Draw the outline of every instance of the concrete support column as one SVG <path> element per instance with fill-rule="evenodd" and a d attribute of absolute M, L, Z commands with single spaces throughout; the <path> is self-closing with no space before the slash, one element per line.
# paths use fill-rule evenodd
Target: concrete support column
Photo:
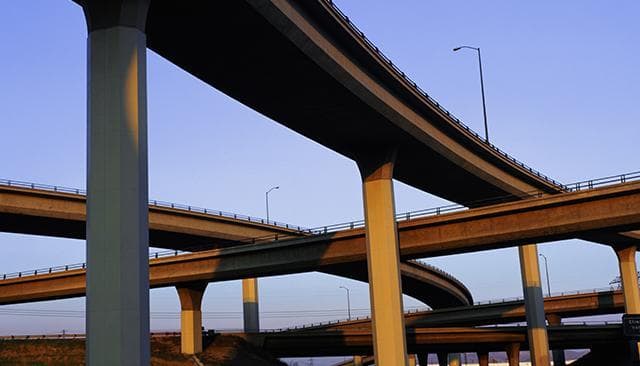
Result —
<path fill-rule="evenodd" d="M 519 366 L 520 358 L 520 344 L 518 343 L 513 343 L 508 346 L 506 350 L 508 361 L 509 366 Z"/>
<path fill-rule="evenodd" d="M 148 191 L 146 77 L 146 37 L 144 31 L 149 1 L 135 0 L 93 0 L 82 2 L 88 28 L 87 117 L 87 239 L 86 364 L 90 366 L 105 365 L 148 365 L 150 361 L 148 249 Z"/>
<path fill-rule="evenodd" d="M 560 349 L 552 350 L 553 364 L 555 366 L 566 366 L 566 361 L 565 354 L 564 350 Z M 553 314 L 548 314 L 547 319 L 549 326 L 561 326 L 562 322 L 562 318 L 560 316 Z"/>
<path fill-rule="evenodd" d="M 202 352 L 203 348 L 202 331 L 202 320 L 201 305 L 202 299 L 208 283 L 201 282 L 176 286 L 181 305 L 181 353 L 191 355 Z"/>
<path fill-rule="evenodd" d="M 428 360 L 429 354 L 427 353 L 422 353 L 417 355 L 418 359 L 418 362 L 420 366 L 424 366 L 428 365 Z"/>
<path fill-rule="evenodd" d="M 242 279 L 243 303 L 244 332 L 248 333 L 260 332 L 259 317 L 258 284 L 258 279 L 255 278 Z"/>
<path fill-rule="evenodd" d="M 353 359 L 353 365 L 356 366 L 362 366 L 364 365 L 363 360 L 363 356 L 354 356 Z"/>
<path fill-rule="evenodd" d="M 409 355 L 408 356 L 408 365 L 411 366 L 417 366 L 417 356 L 415 354 L 411 354 Z"/>
<path fill-rule="evenodd" d="M 618 248 L 614 248 L 619 262 L 620 275 L 625 307 L 625 313 L 628 314 L 635 315 L 640 314 L 640 291 L 638 281 L 636 258 L 637 246 L 628 246 L 630 247 Z M 640 343 L 633 341 L 631 343 L 632 359 L 635 363 L 640 364 Z"/>
<path fill-rule="evenodd" d="M 461 366 L 461 355 L 457 353 L 455 354 L 449 354 L 448 357 L 448 365 L 451 366 Z"/>
<path fill-rule="evenodd" d="M 532 366 L 550 366 L 548 339 L 544 310 L 544 302 L 541 285 L 537 246 L 534 244 L 519 246 L 519 254 L 523 287 L 529 344 Z"/>
<path fill-rule="evenodd" d="M 478 352 L 477 355 L 479 363 L 479 366 L 489 366 L 489 353 L 487 352 Z"/>
<path fill-rule="evenodd" d="M 371 154 L 364 160 L 358 162 L 363 181 L 363 193 L 367 251 L 368 275 L 370 287 L 370 300 L 372 311 L 373 342 L 376 365 L 407 365 L 408 361 L 404 323 L 399 251 L 395 217 L 394 197 L 392 180 L 395 157 L 395 152 L 384 151 Z"/>
<path fill-rule="evenodd" d="M 438 362 L 439 366 L 448 366 L 448 354 L 445 352 L 440 352 L 437 354 Z"/>

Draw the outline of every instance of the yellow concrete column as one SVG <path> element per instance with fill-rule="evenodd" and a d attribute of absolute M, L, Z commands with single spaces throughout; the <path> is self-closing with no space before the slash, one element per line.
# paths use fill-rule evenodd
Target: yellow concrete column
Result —
<path fill-rule="evenodd" d="M 487 352 L 479 352 L 477 353 L 479 364 L 479 366 L 489 366 L 489 353 Z"/>
<path fill-rule="evenodd" d="M 356 366 L 362 366 L 364 365 L 363 360 L 363 356 L 354 356 L 353 359 L 353 365 Z"/>
<path fill-rule="evenodd" d="M 461 366 L 461 359 L 460 354 L 456 354 L 458 353 L 454 354 L 449 354 L 448 359 L 448 365 L 451 366 Z"/>
<path fill-rule="evenodd" d="M 565 353 L 563 349 L 557 349 L 552 350 L 553 366 L 566 366 L 566 362 Z M 547 319 L 549 326 L 562 326 L 562 318 L 555 314 L 547 314 Z"/>
<path fill-rule="evenodd" d="M 636 258 L 637 246 L 628 246 L 630 247 L 618 248 L 614 248 L 619 262 L 620 275 L 625 307 L 625 313 L 635 315 L 640 314 L 640 292 L 638 280 Z M 632 345 L 634 355 L 633 353 L 632 357 L 636 361 L 640 359 L 640 343 L 634 341 Z"/>
<path fill-rule="evenodd" d="M 370 300 L 372 311 L 373 344 L 376 365 L 407 365 L 408 361 L 403 312 L 402 287 L 399 267 L 400 263 L 397 232 L 396 228 L 393 183 L 392 179 L 395 156 L 395 152 L 386 153 L 377 160 L 370 157 L 368 161 L 360 161 L 358 165 L 363 179 L 363 193 L 367 251 L 368 275 L 370 287 Z"/>
<path fill-rule="evenodd" d="M 201 303 L 203 295 L 206 289 L 207 283 L 199 282 L 176 286 L 181 305 L 181 351 L 185 354 L 194 354 L 202 352 L 203 347 L 202 336 L 202 324 Z"/>
<path fill-rule="evenodd" d="M 243 308 L 244 330 L 247 333 L 260 332 L 259 317 L 258 285 L 258 278 L 249 278 L 247 279 L 243 279 L 242 283 L 243 299 Z"/>
<path fill-rule="evenodd" d="M 408 356 L 408 362 L 409 366 L 417 366 L 417 358 L 415 354 L 411 354 L 409 355 Z"/>
<path fill-rule="evenodd" d="M 544 299 L 542 293 L 538 257 L 537 244 L 519 246 L 519 253 L 524 296 L 530 353 L 531 353 L 531 361 L 533 366 L 550 366 L 548 338 L 544 310 Z"/>
<path fill-rule="evenodd" d="M 507 347 L 506 351 L 508 359 L 509 366 L 519 366 L 520 358 L 520 344 L 518 343 L 512 343 Z"/>

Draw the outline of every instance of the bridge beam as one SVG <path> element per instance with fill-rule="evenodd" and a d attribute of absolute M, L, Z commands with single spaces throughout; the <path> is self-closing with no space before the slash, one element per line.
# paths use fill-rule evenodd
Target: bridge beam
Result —
<path fill-rule="evenodd" d="M 149 0 L 96 0 L 82 2 L 88 28 L 87 155 L 87 280 L 86 321 L 87 343 L 86 362 L 88 366 L 107 365 L 148 365 L 150 361 L 149 328 L 148 223 L 147 115 L 146 98 L 146 43 L 145 26 Z"/>
<path fill-rule="evenodd" d="M 620 276 L 623 293 L 625 310 L 625 314 L 634 315 L 640 314 L 640 292 L 638 280 L 638 276 L 636 258 L 637 248 L 634 244 L 633 246 L 619 247 L 614 247 L 619 263 Z M 640 343 L 633 341 L 631 343 L 631 354 L 633 362 L 640 363 Z"/>
<path fill-rule="evenodd" d="M 201 305 L 203 296 L 207 286 L 207 282 L 197 282 L 184 285 L 176 286 L 181 305 L 181 353 L 191 355 L 202 352 L 203 348 L 202 331 L 202 320 Z"/>
<path fill-rule="evenodd" d="M 539 266 L 537 245 L 533 244 L 525 245 L 519 247 L 519 254 L 523 287 L 526 317 L 531 361 L 533 366 L 550 366 L 548 337 L 544 309 L 544 300 L 542 292 Z"/>
<path fill-rule="evenodd" d="M 257 278 L 242 279 L 243 305 L 243 311 L 244 329 L 245 333 L 254 333 L 260 331 L 259 316 L 259 305 L 258 282 Z"/>
<path fill-rule="evenodd" d="M 373 152 L 357 163 L 363 180 L 363 193 L 368 271 L 372 316 L 373 346 L 376 365 L 407 365 L 408 361 L 403 311 L 402 291 L 398 237 L 395 216 L 395 207 L 392 176 L 396 157 L 396 150 L 384 150 Z"/>

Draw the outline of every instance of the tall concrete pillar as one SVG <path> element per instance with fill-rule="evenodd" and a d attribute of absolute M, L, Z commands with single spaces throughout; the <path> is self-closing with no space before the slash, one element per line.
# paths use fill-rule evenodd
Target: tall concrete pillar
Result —
<path fill-rule="evenodd" d="M 354 356 L 353 359 L 353 365 L 356 366 L 362 366 L 364 365 L 363 360 L 363 356 Z"/>
<path fill-rule="evenodd" d="M 461 355 L 457 353 L 455 354 L 449 354 L 448 357 L 448 365 L 451 366 L 461 366 Z"/>
<path fill-rule="evenodd" d="M 399 251 L 395 217 L 394 197 L 392 180 L 395 157 L 395 152 L 374 152 L 365 159 L 358 162 L 363 181 L 364 216 L 365 216 L 368 272 L 370 291 L 370 300 L 372 311 L 372 323 L 374 352 L 376 365 L 404 365 L 408 363 L 404 323 Z"/>
<path fill-rule="evenodd" d="M 620 275 L 623 293 L 626 314 L 635 315 L 640 314 L 640 291 L 638 281 L 636 258 L 637 246 L 627 246 L 629 247 L 618 248 L 614 248 L 619 262 Z M 640 343 L 632 341 L 631 346 L 632 350 L 632 359 L 635 363 L 633 364 L 640 364 Z"/>
<path fill-rule="evenodd" d="M 421 353 L 417 355 L 418 359 L 418 363 L 420 366 L 424 366 L 428 365 L 428 360 L 429 354 L 427 353 Z"/>
<path fill-rule="evenodd" d="M 520 344 L 518 343 L 513 343 L 508 346 L 506 350 L 508 361 L 509 366 L 519 366 L 520 358 Z"/>
<path fill-rule="evenodd" d="M 437 354 L 438 362 L 439 366 L 448 366 L 448 353 L 444 352 L 440 352 Z"/>
<path fill-rule="evenodd" d="M 149 0 L 93 0 L 82 2 L 88 28 L 87 119 L 87 237 L 86 360 L 88 366 L 107 365 L 148 365 L 150 361 L 149 328 L 148 229 L 148 185 L 146 79 L 146 37 L 144 33 Z"/>
<path fill-rule="evenodd" d="M 552 351 L 553 363 L 554 366 L 566 366 L 566 362 L 565 353 L 563 349 L 556 349 Z M 560 326 L 562 323 L 562 318 L 555 314 L 547 314 L 547 319 L 549 326 Z"/>
<path fill-rule="evenodd" d="M 243 279 L 242 283 L 243 295 L 243 308 L 244 330 L 247 333 L 260 332 L 259 317 L 258 285 L 258 278 L 250 278 L 248 279 Z"/>
<path fill-rule="evenodd" d="M 417 366 L 417 356 L 414 354 L 409 354 L 408 357 L 408 365 L 411 366 Z"/>
<path fill-rule="evenodd" d="M 489 366 L 489 353 L 487 352 L 478 352 L 477 355 L 479 363 L 479 366 Z"/>
<path fill-rule="evenodd" d="M 544 302 L 541 285 L 537 246 L 534 244 L 519 246 L 519 253 L 524 296 L 528 335 L 532 366 L 550 366 L 548 339 L 544 309 Z"/>
<path fill-rule="evenodd" d="M 201 305 L 203 296 L 207 286 L 207 282 L 199 282 L 176 286 L 181 305 L 181 353 L 191 355 L 202 352 L 203 348 L 202 331 L 202 320 Z"/>

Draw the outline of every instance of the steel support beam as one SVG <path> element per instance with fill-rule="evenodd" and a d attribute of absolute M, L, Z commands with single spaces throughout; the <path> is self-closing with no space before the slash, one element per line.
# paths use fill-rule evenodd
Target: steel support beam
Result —
<path fill-rule="evenodd" d="M 542 292 L 538 256 L 537 245 L 533 244 L 525 245 L 519 247 L 519 254 L 523 287 L 529 344 L 531 356 L 531 361 L 533 366 L 549 366 L 550 364 L 548 339 L 544 309 L 544 300 Z"/>
<path fill-rule="evenodd" d="M 202 331 L 202 320 L 201 305 L 203 296 L 207 286 L 207 282 L 199 282 L 186 285 L 176 286 L 181 305 L 181 353 L 191 355 L 202 352 L 203 348 Z"/>
<path fill-rule="evenodd" d="M 254 333 L 260 331 L 259 316 L 259 305 L 258 282 L 257 278 L 242 279 L 243 305 L 243 309 L 244 331 L 247 333 Z"/>
<path fill-rule="evenodd" d="M 135 0 L 98 0 L 84 2 L 83 7 L 88 26 L 87 157 L 87 284 L 86 361 L 89 366 L 106 365 L 148 365 L 150 361 L 149 328 L 148 223 L 147 125 L 146 86 L 146 37 L 144 30 L 149 1 Z"/>
<path fill-rule="evenodd" d="M 363 181 L 363 192 L 366 246 L 372 318 L 373 340 L 375 364 L 380 365 L 407 365 L 408 361 L 403 311 L 402 290 L 398 237 L 395 216 L 395 207 L 392 176 L 396 155 L 396 151 L 385 151 L 381 154 L 376 151 L 364 161 L 359 161 L 359 167 Z"/>

